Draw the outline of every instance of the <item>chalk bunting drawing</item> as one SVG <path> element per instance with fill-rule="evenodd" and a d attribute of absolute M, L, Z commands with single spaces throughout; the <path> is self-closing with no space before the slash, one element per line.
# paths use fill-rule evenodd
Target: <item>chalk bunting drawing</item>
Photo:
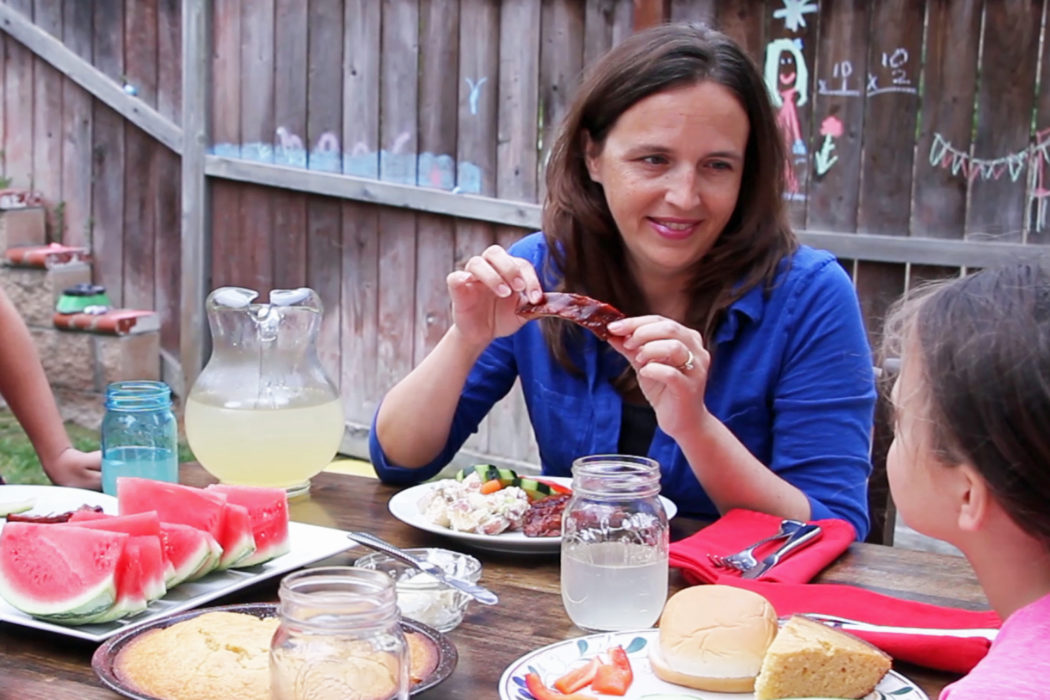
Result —
<path fill-rule="evenodd" d="M 955 147 L 939 133 L 934 133 L 929 156 L 931 166 L 949 170 L 952 175 L 961 175 L 972 182 L 977 179 L 988 180 L 999 180 L 1004 174 L 1009 176 L 1011 182 L 1019 182 L 1026 166 L 1030 167 L 1026 183 L 1030 196 L 1027 204 L 1032 216 L 1035 231 L 1041 231 L 1047 228 L 1050 199 L 1050 178 L 1046 175 L 1050 165 L 1050 128 L 1037 131 L 1034 143 L 1026 149 L 991 159 L 977 158 Z"/>
<path fill-rule="evenodd" d="M 301 137 L 282 125 L 275 129 L 275 143 L 215 144 L 210 151 L 219 156 L 258 161 L 367 178 L 408 185 L 434 188 L 459 193 L 477 194 L 481 192 L 481 170 L 476 164 L 458 161 L 449 154 L 415 153 L 410 147 L 412 136 L 407 130 L 394 138 L 389 149 L 375 150 L 363 142 L 356 142 L 349 151 L 344 151 L 336 131 L 322 132 L 312 148 L 308 148 Z"/>

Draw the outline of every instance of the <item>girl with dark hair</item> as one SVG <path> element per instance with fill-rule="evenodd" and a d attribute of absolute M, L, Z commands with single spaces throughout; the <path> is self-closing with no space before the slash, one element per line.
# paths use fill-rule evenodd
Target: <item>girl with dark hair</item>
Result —
<path fill-rule="evenodd" d="M 673 23 L 637 33 L 613 49 L 589 71 L 560 129 L 547 166 L 543 232 L 527 236 L 507 250 L 494 245 L 448 276 L 454 323 L 430 355 L 389 392 L 378 409 L 370 436 L 371 458 L 382 480 L 408 484 L 431 477 L 445 466 L 491 408 L 520 379 L 545 474 L 569 475 L 572 460 L 582 455 L 616 452 L 647 455 L 661 463 L 663 492 L 686 514 L 712 518 L 736 506 L 799 519 L 838 517 L 851 522 L 860 538 L 866 534 L 870 435 L 875 395 L 870 353 L 851 282 L 831 255 L 798 245 L 784 212 L 784 147 L 764 81 L 750 59 L 726 36 L 703 26 Z M 514 312 L 522 300 L 539 301 L 544 290 L 582 293 L 618 307 L 628 318 L 611 325 L 609 342 L 554 318 L 528 322 Z"/>
<path fill-rule="evenodd" d="M 1045 698 L 1050 687 L 1050 658 L 1045 655 L 1050 639 L 1050 343 L 1050 269 L 1045 261 L 985 270 L 960 279 L 930 287 L 899 304 L 888 320 L 884 354 L 901 357 L 901 369 L 891 394 L 896 416 L 895 437 L 887 456 L 888 479 L 899 514 L 915 530 L 954 544 L 969 560 L 993 608 L 1005 622 L 986 657 L 964 678 L 944 689 L 941 699 Z"/>

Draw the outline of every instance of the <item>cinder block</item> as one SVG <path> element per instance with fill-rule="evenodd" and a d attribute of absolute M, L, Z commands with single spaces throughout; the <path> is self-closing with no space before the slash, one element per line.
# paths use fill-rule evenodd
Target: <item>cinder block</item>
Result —
<path fill-rule="evenodd" d="M 41 363 L 52 387 L 59 387 L 76 391 L 91 392 L 101 391 L 99 376 L 100 372 L 96 356 L 97 352 L 91 334 L 65 333 L 56 329 L 40 328 L 30 326 L 30 331 L 40 356 Z"/>
<path fill-rule="evenodd" d="M 42 207 L 30 207 L 32 208 L 13 209 L 0 211 L 0 251 L 17 246 L 37 246 L 46 244 L 46 210 Z"/>
<path fill-rule="evenodd" d="M 57 405 L 64 421 L 69 421 L 91 430 L 99 430 L 105 412 L 104 401 L 104 394 L 97 392 L 89 392 L 61 387 L 54 387 L 53 391 Z"/>
<path fill-rule="evenodd" d="M 155 331 L 136 334 L 123 336 L 71 333 L 66 335 L 83 335 L 92 338 L 98 363 L 98 390 L 103 391 L 110 382 L 130 380 L 160 380 L 160 333 Z"/>
<path fill-rule="evenodd" d="M 52 318 L 57 301 L 63 290 L 79 283 L 89 283 L 91 279 L 91 268 L 87 263 L 77 262 L 46 269 L 0 266 L 0 284 L 22 316 L 27 325 L 53 327 Z"/>

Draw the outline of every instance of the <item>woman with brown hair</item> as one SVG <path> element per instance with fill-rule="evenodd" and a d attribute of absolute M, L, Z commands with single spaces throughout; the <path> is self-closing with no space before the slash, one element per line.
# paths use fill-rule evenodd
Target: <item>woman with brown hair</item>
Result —
<path fill-rule="evenodd" d="M 736 506 L 799 519 L 838 517 L 851 522 L 861 538 L 868 532 L 866 488 L 874 390 L 870 354 L 851 282 L 830 254 L 799 246 L 787 223 L 783 205 L 784 148 L 762 76 L 734 42 L 703 26 L 671 23 L 635 34 L 610 51 L 586 76 L 549 158 L 543 232 L 527 236 L 507 250 L 494 245 L 448 276 L 454 323 L 431 354 L 387 394 L 377 412 L 370 438 L 372 460 L 381 479 L 407 484 L 431 477 L 447 464 L 492 406 L 520 378 L 546 475 L 568 475 L 573 459 L 588 454 L 619 452 L 651 456 L 661 464 L 663 492 L 686 514 L 712 518 Z M 554 318 L 528 322 L 515 313 L 522 301 L 539 302 L 544 290 L 583 293 L 619 308 L 628 317 L 609 326 L 609 342 Z"/>

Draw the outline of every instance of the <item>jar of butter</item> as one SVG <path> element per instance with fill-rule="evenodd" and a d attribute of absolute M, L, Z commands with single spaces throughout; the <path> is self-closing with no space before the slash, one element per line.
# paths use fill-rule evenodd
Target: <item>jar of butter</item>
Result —
<path fill-rule="evenodd" d="M 271 693 L 274 700 L 341 700 L 345 698 L 364 697 L 380 700 L 407 700 L 410 686 L 408 650 L 401 627 L 393 579 L 383 572 L 352 567 L 321 567 L 292 573 L 283 579 L 279 589 L 279 626 L 271 642 L 270 659 Z"/>

